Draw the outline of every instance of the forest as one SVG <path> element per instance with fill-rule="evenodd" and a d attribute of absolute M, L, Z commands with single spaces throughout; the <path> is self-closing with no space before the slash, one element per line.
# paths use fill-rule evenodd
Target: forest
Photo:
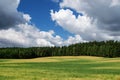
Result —
<path fill-rule="evenodd" d="M 4 48 L 0 48 L 0 58 L 3 59 L 25 59 L 32 58 L 41 57 L 56 56 L 91 56 L 106 57 L 112 58 L 116 57 L 120 57 L 120 43 L 119 41 L 115 41 L 111 40 L 109 41 L 98 41 L 100 42 L 95 41 L 82 43 L 79 43 L 68 46 L 56 47 L 34 47 L 24 48 L 20 47 Z"/>

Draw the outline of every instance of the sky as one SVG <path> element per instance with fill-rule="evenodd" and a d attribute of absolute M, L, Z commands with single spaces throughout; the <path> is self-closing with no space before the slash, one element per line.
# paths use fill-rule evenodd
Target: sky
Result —
<path fill-rule="evenodd" d="M 94 41 L 113 40 L 120 40 L 120 0 L 91 0 L 93 1 L 87 0 L 0 0 L 0 47 L 35 47 L 56 46 L 66 46 L 77 43 L 84 42 Z"/>
<path fill-rule="evenodd" d="M 33 22 L 31 23 L 36 25 L 36 27 L 37 27 L 41 30 L 47 31 L 50 30 L 54 30 L 56 34 L 57 34 L 64 38 L 65 39 L 69 38 L 67 37 L 71 35 L 72 35 L 72 34 L 68 32 L 65 30 L 64 30 L 53 22 L 50 15 L 50 10 L 59 10 L 59 0 L 37 0 L 36 2 L 32 0 L 21 0 L 21 3 L 19 5 L 18 10 L 25 13 L 29 14 L 32 18 L 31 22 Z M 30 3 L 32 4 L 27 4 Z"/>

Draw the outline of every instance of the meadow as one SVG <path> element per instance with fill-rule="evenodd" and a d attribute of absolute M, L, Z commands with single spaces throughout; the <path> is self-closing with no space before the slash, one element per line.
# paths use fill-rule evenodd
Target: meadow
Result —
<path fill-rule="evenodd" d="M 99 57 L 81 56 L 62 56 L 60 57 L 45 57 L 41 58 L 25 59 L 0 59 L 0 80 L 120 80 L 120 58 L 109 58 Z"/>

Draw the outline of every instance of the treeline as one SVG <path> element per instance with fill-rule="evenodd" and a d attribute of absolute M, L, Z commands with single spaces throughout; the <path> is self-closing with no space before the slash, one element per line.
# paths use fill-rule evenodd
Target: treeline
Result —
<path fill-rule="evenodd" d="M 116 41 L 112 41 L 112 40 L 110 41 L 106 41 L 96 42 L 96 41 L 84 43 L 72 44 L 74 45 L 59 47 L 38 47 L 22 48 L 0 48 L 0 58 L 11 58 L 22 59 L 33 58 L 40 57 L 55 56 L 92 56 L 107 57 L 113 58 L 114 57 L 120 57 L 120 42 Z"/>

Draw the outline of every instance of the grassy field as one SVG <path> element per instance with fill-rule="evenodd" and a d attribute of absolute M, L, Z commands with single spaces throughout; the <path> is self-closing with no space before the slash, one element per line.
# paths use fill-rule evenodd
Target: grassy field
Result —
<path fill-rule="evenodd" d="M 48 57 L 44 58 L 26 59 L 0 59 L 0 80 L 120 80 L 120 58 L 105 58 L 81 56 L 81 57 L 74 56 L 66 57 L 62 56 L 64 57 Z"/>

